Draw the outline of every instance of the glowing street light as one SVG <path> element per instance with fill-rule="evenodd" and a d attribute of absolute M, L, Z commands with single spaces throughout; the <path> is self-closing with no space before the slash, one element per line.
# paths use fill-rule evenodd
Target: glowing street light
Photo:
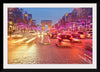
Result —
<path fill-rule="evenodd" d="M 13 8 L 9 8 L 10 12 Z"/>
<path fill-rule="evenodd" d="M 25 14 L 25 17 L 27 17 L 27 14 Z"/>
<path fill-rule="evenodd" d="M 9 24 L 12 24 L 12 21 L 9 21 Z"/>
<path fill-rule="evenodd" d="M 68 16 L 68 13 L 66 13 L 66 16 Z"/>
<path fill-rule="evenodd" d="M 32 19 L 30 21 L 32 24 Z"/>

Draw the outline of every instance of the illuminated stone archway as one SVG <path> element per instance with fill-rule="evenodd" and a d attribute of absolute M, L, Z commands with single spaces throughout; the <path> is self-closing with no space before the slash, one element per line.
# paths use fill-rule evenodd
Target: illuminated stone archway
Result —
<path fill-rule="evenodd" d="M 52 20 L 41 20 L 41 24 L 43 32 L 45 29 L 45 25 L 48 25 L 48 29 L 50 29 L 52 26 Z"/>

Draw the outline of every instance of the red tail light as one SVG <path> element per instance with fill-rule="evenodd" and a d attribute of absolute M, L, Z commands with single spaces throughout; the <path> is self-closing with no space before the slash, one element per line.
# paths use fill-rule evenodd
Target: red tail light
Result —
<path fill-rule="evenodd" d="M 61 43 L 59 41 L 59 45 L 61 45 Z"/>

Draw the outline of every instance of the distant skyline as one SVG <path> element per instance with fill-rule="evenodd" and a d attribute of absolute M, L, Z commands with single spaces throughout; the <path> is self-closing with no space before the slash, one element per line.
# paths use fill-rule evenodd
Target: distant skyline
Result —
<path fill-rule="evenodd" d="M 59 19 L 63 17 L 61 16 L 63 16 L 67 13 L 71 13 L 72 12 L 74 8 L 21 8 L 29 14 L 32 14 L 32 18 L 34 21 L 35 19 L 37 24 L 41 24 L 41 20 L 52 20 L 52 24 L 54 24 L 58 21 L 61 20 Z"/>

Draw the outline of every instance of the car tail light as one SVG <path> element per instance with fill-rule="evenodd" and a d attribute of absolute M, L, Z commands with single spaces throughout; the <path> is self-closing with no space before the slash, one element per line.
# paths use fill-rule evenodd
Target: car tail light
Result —
<path fill-rule="evenodd" d="M 59 45 L 61 45 L 61 43 L 59 41 Z"/>

